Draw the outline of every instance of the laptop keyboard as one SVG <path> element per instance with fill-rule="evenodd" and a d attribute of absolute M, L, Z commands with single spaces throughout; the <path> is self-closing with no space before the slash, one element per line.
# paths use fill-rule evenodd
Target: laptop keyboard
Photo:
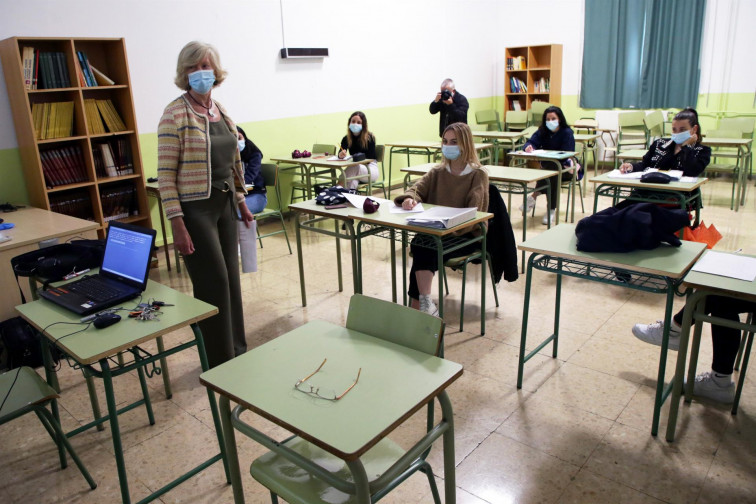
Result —
<path fill-rule="evenodd" d="M 120 294 L 120 292 L 94 277 L 87 277 L 72 283 L 65 286 L 69 290 L 86 297 L 97 302 L 103 302 L 114 298 Z"/>

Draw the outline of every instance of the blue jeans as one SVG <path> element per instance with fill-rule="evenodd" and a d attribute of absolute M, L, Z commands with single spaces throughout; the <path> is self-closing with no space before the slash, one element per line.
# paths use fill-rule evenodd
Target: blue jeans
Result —
<path fill-rule="evenodd" d="M 255 214 L 259 213 L 266 207 L 268 199 L 267 198 L 267 194 L 263 193 L 256 193 L 252 194 L 249 194 L 245 196 L 247 206 L 251 213 Z"/>

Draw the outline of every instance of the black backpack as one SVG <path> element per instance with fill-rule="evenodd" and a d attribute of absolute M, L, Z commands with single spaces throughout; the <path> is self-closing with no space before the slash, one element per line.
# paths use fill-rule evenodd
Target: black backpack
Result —
<path fill-rule="evenodd" d="M 0 323 L 0 365 L 0 369 L 12 369 L 24 366 L 35 368 L 43 365 L 41 343 L 42 335 L 33 327 L 21 317 L 14 317 Z M 51 348 L 54 362 L 58 362 L 62 354 L 57 348 Z"/>

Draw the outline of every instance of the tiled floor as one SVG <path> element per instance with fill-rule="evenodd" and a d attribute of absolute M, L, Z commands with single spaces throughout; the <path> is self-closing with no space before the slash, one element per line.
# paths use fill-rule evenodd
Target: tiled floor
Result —
<path fill-rule="evenodd" d="M 663 309 L 663 297 L 568 278 L 564 280 L 560 355 L 552 360 L 548 347 L 526 365 L 522 391 L 515 387 L 524 280 L 498 285 L 501 307 L 487 303 L 487 335 L 479 337 L 479 302 L 475 287 L 468 290 L 465 332 L 458 332 L 460 277 L 451 272 L 447 313 L 446 356 L 465 365 L 464 375 L 449 390 L 455 408 L 458 503 L 465 504 L 500 503 L 673 503 L 756 502 L 756 374 L 747 381 L 738 415 L 733 417 L 727 408 L 697 401 L 682 407 L 677 441 L 672 444 L 650 435 L 653 394 L 659 350 L 635 339 L 629 331 L 633 323 L 659 319 Z M 173 398 L 166 401 L 159 377 L 149 380 L 158 423 L 149 426 L 143 409 L 132 410 L 121 417 L 128 475 L 134 501 L 165 484 L 175 474 L 205 460 L 217 447 L 205 391 L 198 383 L 199 365 L 196 353 L 190 350 L 169 359 L 174 388 Z M 337 291 L 332 238 L 303 234 L 308 306 L 301 308 L 296 255 L 289 255 L 281 235 L 265 239 L 259 254 L 259 273 L 242 275 L 248 340 L 252 348 L 310 320 L 321 319 L 343 324 L 351 290 L 349 251 L 344 243 L 345 293 Z M 109 431 L 90 431 L 71 440 L 100 486 L 91 492 L 74 466 L 60 471 L 53 446 L 35 417 L 28 416 L 0 427 L 0 502 L 119 502 L 119 491 Z M 716 249 L 756 252 L 756 237 L 751 228 L 756 211 L 756 194 L 738 214 L 729 210 L 729 179 L 719 179 L 705 186 L 704 221 L 716 224 L 724 236 Z M 165 495 L 162 502 L 225 503 L 233 500 L 219 463 Z M 365 241 L 364 293 L 390 300 L 388 273 L 389 241 L 375 238 Z M 64 429 L 71 429 L 91 416 L 81 373 L 64 366 L 60 373 L 63 391 L 60 403 Z M 535 273 L 530 331 L 548 332 L 553 304 L 554 276 Z M 432 502 L 426 479 L 416 475 L 383 500 L 388 503 Z M 150 277 L 191 293 L 188 276 L 158 268 Z M 424 419 L 416 416 L 393 434 L 397 441 L 408 443 L 424 429 Z M 126 375 L 115 382 L 121 404 L 138 396 L 138 379 Z M 249 503 L 270 502 L 266 491 L 243 470 L 245 492 Z M 264 450 L 240 435 L 240 458 L 244 467 Z M 545 202 L 541 197 L 536 215 L 529 223 L 531 237 L 545 228 L 539 224 Z M 712 354 L 708 335 L 702 345 L 699 369 L 707 369 Z M 439 448 L 429 456 L 440 485 L 444 475 Z M 168 343 L 188 338 L 188 329 L 168 337 Z M 522 220 L 516 215 L 513 222 L 518 238 Z M 661 424 L 663 435 L 668 407 L 664 405 Z M 256 419 L 256 423 L 276 433 L 276 428 Z M 472 267 L 472 284 L 480 269 Z M 672 351 L 668 361 L 672 367 L 676 354 Z"/>

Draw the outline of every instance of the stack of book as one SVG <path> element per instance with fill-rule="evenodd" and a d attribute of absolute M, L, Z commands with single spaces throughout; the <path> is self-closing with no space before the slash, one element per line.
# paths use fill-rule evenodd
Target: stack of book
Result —
<path fill-rule="evenodd" d="M 548 93 L 550 90 L 550 79 L 543 77 L 533 82 L 534 92 L 539 93 Z"/>
<path fill-rule="evenodd" d="M 525 57 L 521 56 L 506 58 L 506 69 L 511 71 L 512 70 L 522 70 L 526 69 Z"/>
<path fill-rule="evenodd" d="M 77 51 L 78 64 L 77 67 L 77 75 L 80 87 L 89 87 L 113 85 L 116 83 L 102 72 L 90 64 L 85 52 Z"/>
<path fill-rule="evenodd" d="M 126 185 L 122 184 L 107 185 L 109 186 L 100 189 L 100 195 L 104 220 L 106 222 L 113 220 L 123 219 L 133 215 L 138 215 L 138 211 L 136 197 L 136 189 L 134 185 L 130 183 Z"/>
<path fill-rule="evenodd" d="M 58 186 L 88 181 L 86 168 L 81 149 L 79 145 L 74 145 L 70 146 L 62 147 L 40 151 L 40 155 L 46 185 L 49 189 Z"/>
<path fill-rule="evenodd" d="M 54 212 L 64 214 L 83 219 L 93 221 L 95 220 L 92 211 L 91 199 L 88 191 L 67 191 L 63 193 L 53 193 L 49 195 L 50 205 L 50 210 Z"/>
<path fill-rule="evenodd" d="M 125 131 L 126 127 L 115 107 L 110 99 L 101 100 L 89 99 L 85 99 L 84 102 L 87 121 L 90 134 L 103 134 L 107 132 L 116 132 Z"/>
<path fill-rule="evenodd" d="M 510 80 L 510 88 L 512 93 L 522 93 L 527 92 L 527 87 L 525 83 L 520 79 L 511 75 Z"/>
<path fill-rule="evenodd" d="M 37 140 L 43 140 L 57 138 L 70 137 L 73 131 L 74 109 L 74 101 L 69 102 L 54 102 L 32 103 L 32 115 L 35 133 Z"/>
<path fill-rule="evenodd" d="M 24 81 L 24 85 L 27 90 L 65 88 L 70 87 L 69 70 L 64 52 L 57 52 L 41 51 L 32 47 L 24 47 L 22 51 L 22 58 Z"/>
<path fill-rule="evenodd" d="M 134 173 L 132 156 L 128 138 L 118 138 L 102 143 L 94 144 L 92 148 L 94 162 L 96 170 L 97 176 L 101 178 L 115 177 Z"/>

